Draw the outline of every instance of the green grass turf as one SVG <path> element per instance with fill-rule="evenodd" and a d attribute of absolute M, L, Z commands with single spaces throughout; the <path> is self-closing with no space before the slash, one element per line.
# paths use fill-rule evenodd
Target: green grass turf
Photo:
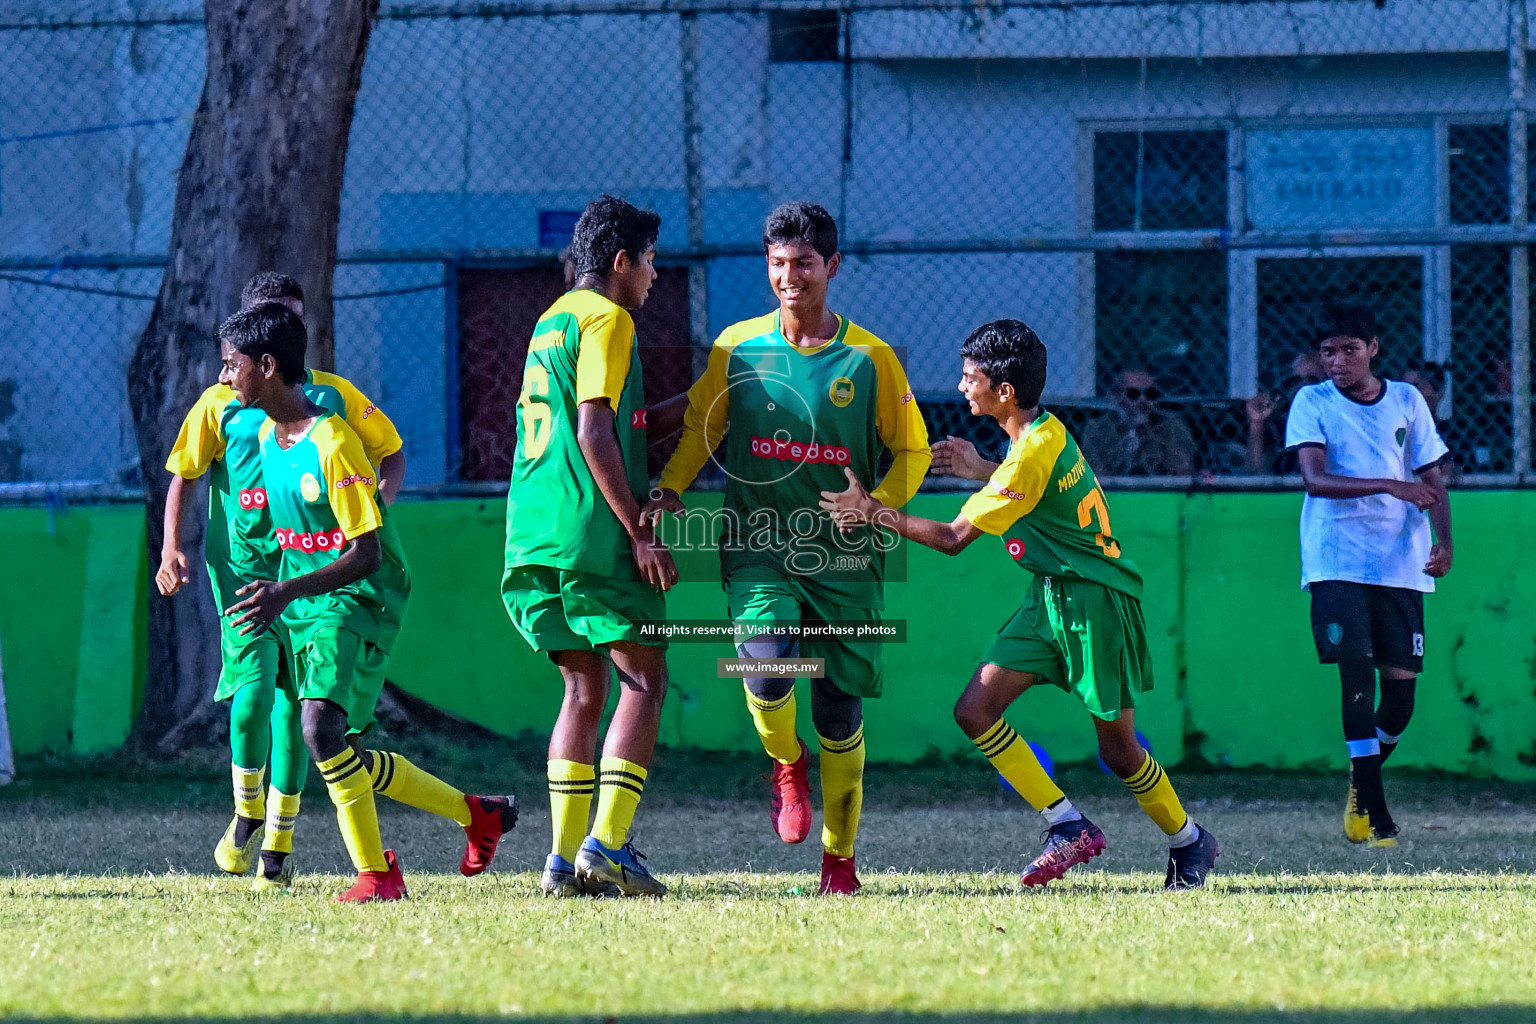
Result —
<path fill-rule="evenodd" d="M 664 901 L 550 901 L 538 897 L 535 870 L 546 848 L 548 821 L 542 792 L 521 770 L 480 763 L 485 751 L 439 749 L 437 760 L 480 784 L 514 779 L 528 806 L 489 876 L 467 880 L 454 873 L 462 834 L 449 823 L 385 804 L 382 828 L 404 861 L 413 899 L 397 906 L 333 907 L 347 865 L 321 786 L 311 785 L 296 840 L 303 875 L 292 894 L 260 899 L 240 880 L 214 875 L 208 855 L 229 814 L 217 759 L 166 766 L 28 762 L 22 781 L 0 794 L 0 1015 L 34 1018 L 189 1018 L 295 1020 L 524 1017 L 536 1020 L 795 1021 L 1049 1021 L 1536 1021 L 1536 807 L 1515 791 L 1467 781 L 1389 778 L 1406 841 L 1395 851 L 1362 851 L 1342 842 L 1338 822 L 1340 779 L 1174 774 L 1194 813 L 1222 839 L 1221 873 L 1205 893 L 1164 894 L 1160 837 L 1120 787 L 1093 771 L 1067 771 L 1064 786 L 1110 835 L 1109 854 L 1045 891 L 1018 892 L 1015 872 L 1037 849 L 1038 823 L 974 765 L 873 769 L 859 857 L 866 890 L 853 900 L 814 898 L 815 842 L 788 848 L 768 834 L 754 760 L 667 754 L 674 782 L 654 788 L 637 823 L 640 844 L 674 892 Z"/>

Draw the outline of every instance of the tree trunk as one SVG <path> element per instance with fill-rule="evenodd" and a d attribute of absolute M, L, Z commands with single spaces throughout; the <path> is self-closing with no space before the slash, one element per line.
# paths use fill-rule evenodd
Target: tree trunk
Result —
<path fill-rule="evenodd" d="M 310 365 L 328 369 L 333 362 L 332 290 L 344 165 L 354 104 L 378 0 L 205 0 L 207 76 L 178 179 L 167 265 L 153 313 L 130 362 L 128 388 L 144 481 L 151 565 L 158 566 L 167 473 L 163 466 L 183 417 L 201 391 L 218 379 L 217 326 L 238 308 L 242 285 L 257 271 L 276 270 L 295 276 L 305 289 Z M 198 571 L 191 592 L 166 600 L 151 585 L 146 700 L 132 737 L 138 748 L 164 753 L 198 739 L 220 667 L 216 613 Z M 183 544 L 191 562 L 201 562 L 207 502 L 199 499 L 188 509 Z"/>

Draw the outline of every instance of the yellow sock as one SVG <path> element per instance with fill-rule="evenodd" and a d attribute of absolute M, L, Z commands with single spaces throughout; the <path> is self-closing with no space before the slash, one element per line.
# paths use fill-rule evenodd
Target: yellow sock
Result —
<path fill-rule="evenodd" d="M 265 815 L 264 786 L 265 766 L 253 770 L 231 763 L 235 812 L 239 817 L 261 821 Z"/>
<path fill-rule="evenodd" d="M 344 752 L 318 764 L 331 799 L 336 808 L 338 824 L 349 855 L 357 871 L 388 871 L 379 830 L 373 790 L 369 774 L 355 751 L 348 747 Z"/>
<path fill-rule="evenodd" d="M 1132 792 L 1143 810 L 1166 835 L 1174 836 L 1187 827 L 1189 820 L 1165 772 L 1149 752 L 1143 764 L 1131 777 L 1122 780 Z"/>
<path fill-rule="evenodd" d="M 783 697 L 772 701 L 763 700 L 746 688 L 747 704 L 763 746 L 769 756 L 784 764 L 794 763 L 801 757 L 801 748 L 796 729 L 796 703 L 793 689 Z"/>
<path fill-rule="evenodd" d="M 828 853 L 838 857 L 852 857 L 862 806 L 862 778 L 866 755 L 862 724 L 847 740 L 835 741 L 820 737 L 820 777 L 824 809 L 823 846 Z"/>
<path fill-rule="evenodd" d="M 1050 779 L 1027 742 L 1010 726 L 1000 718 L 995 724 L 973 742 L 1002 776 L 1038 813 L 1065 798 L 1063 791 Z"/>
<path fill-rule="evenodd" d="M 300 806 L 300 795 L 290 795 L 282 793 L 273 786 L 269 791 L 267 806 L 266 830 L 262 846 L 263 850 L 288 854 L 292 852 L 292 834 Z"/>
<path fill-rule="evenodd" d="M 625 759 L 603 756 L 600 763 L 600 789 L 597 811 L 591 835 L 606 847 L 616 849 L 625 842 L 643 791 L 648 772 L 646 768 Z"/>
<path fill-rule="evenodd" d="M 572 864 L 586 834 L 596 784 L 594 765 L 561 759 L 550 759 L 546 765 L 552 818 L 553 843 L 551 852 Z"/>
<path fill-rule="evenodd" d="M 471 821 L 468 805 L 462 792 L 415 765 L 401 754 L 369 750 L 372 763 L 369 771 L 374 791 L 398 802 L 453 820 L 462 827 L 467 827 Z"/>

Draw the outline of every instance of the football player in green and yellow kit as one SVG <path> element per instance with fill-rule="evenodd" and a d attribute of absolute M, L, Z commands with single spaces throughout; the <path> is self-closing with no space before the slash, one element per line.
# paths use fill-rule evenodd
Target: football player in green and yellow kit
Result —
<path fill-rule="evenodd" d="M 520 426 L 509 490 L 502 598 L 515 626 L 532 648 L 551 657 L 564 681 L 564 700 L 549 743 L 547 768 L 554 837 L 541 879 L 544 893 L 562 898 L 588 894 L 663 895 L 667 888 L 646 869 L 628 836 L 653 754 L 666 687 L 665 641 L 645 631 L 665 618 L 664 591 L 677 581 L 677 567 L 640 518 L 640 501 L 648 491 L 645 401 L 632 310 L 641 307 L 656 277 L 653 263 L 660 216 L 605 194 L 588 205 L 575 228 L 570 252 L 575 286 L 541 315 L 529 344 L 518 405 Z M 597 741 L 612 671 L 618 675 L 621 690 L 596 770 Z M 595 789 L 601 788 L 590 834 L 586 831 Z"/>
<path fill-rule="evenodd" d="M 280 304 L 266 303 L 235 314 L 220 327 L 223 367 L 221 378 L 242 405 L 266 414 L 259 432 L 260 469 L 280 558 L 278 573 L 241 585 L 237 602 L 225 610 L 238 636 L 258 636 L 281 618 L 291 686 L 299 700 L 303 738 L 327 785 L 359 881 L 337 899 L 346 902 L 401 899 L 407 892 L 394 854 L 383 849 L 375 809 L 375 791 L 454 820 L 464 827 L 469 840 L 460 871 L 475 875 L 488 867 L 500 837 L 515 823 L 515 805 L 510 797 L 469 797 L 393 753 L 362 750 L 359 738 L 373 725 L 373 712 L 410 592 L 409 571 L 387 510 L 377 502 L 377 473 L 358 436 L 343 417 L 313 401 L 306 391 L 306 334 L 302 320 Z"/>
<path fill-rule="evenodd" d="M 894 538 L 870 528 L 845 537 L 817 510 L 822 490 L 841 484 L 845 470 L 867 484 L 887 504 L 900 508 L 915 493 L 930 463 L 926 429 L 897 354 L 889 345 L 827 307 L 827 289 L 840 264 L 835 220 L 821 206 L 792 201 L 768 216 L 763 237 L 769 280 L 779 302 L 778 311 L 733 325 L 716 339 L 703 377 L 689 390 L 682 437 L 644 514 L 652 522 L 664 511 L 682 512 L 681 495 L 723 442 L 726 483 L 721 549 L 724 584 L 742 658 L 824 658 L 826 675 L 811 682 L 812 718 L 819 739 L 824 818 L 821 893 L 856 892 L 854 845 L 861 815 L 864 748 L 861 698 L 881 695 L 881 647 L 877 643 L 821 637 L 801 642 L 795 631 L 821 623 L 876 626 L 881 620 L 886 549 Z M 806 747 L 797 734 L 793 677 L 755 677 L 745 679 L 747 704 L 767 754 L 774 760 L 770 815 L 775 832 L 786 842 L 803 842 L 811 827 Z M 886 451 L 893 459 L 882 481 L 875 481 Z"/>
<path fill-rule="evenodd" d="M 230 702 L 230 735 L 235 816 L 215 848 L 215 862 L 224 871 L 241 876 L 251 868 L 257 845 L 261 846 L 261 865 L 253 884 L 259 889 L 285 885 L 292 879 L 292 836 L 307 768 L 296 698 L 289 687 L 276 685 L 284 662 L 279 625 L 258 634 L 240 635 L 220 617 L 222 669 L 214 700 Z M 228 384 L 217 383 L 205 390 L 186 416 L 166 465 L 173 475 L 167 492 L 161 565 L 155 578 L 160 593 L 170 597 L 191 579 L 188 560 L 181 548 L 181 521 L 192 481 L 209 474 L 209 518 L 204 559 L 219 609 L 234 605 L 238 588 L 255 579 L 275 577 L 280 561 L 259 464 L 258 433 L 267 415 L 242 405 Z M 378 469 L 380 501 L 391 503 L 403 479 L 405 464 L 401 438 L 389 418 L 344 377 L 309 370 L 303 386 L 310 401 L 344 417 L 361 438 L 368 459 Z M 277 301 L 302 318 L 304 298 L 299 282 L 286 275 L 266 271 L 253 277 L 241 293 L 242 308 Z"/>
<path fill-rule="evenodd" d="M 1042 768 L 1028 744 L 1002 718 L 1007 708 L 1036 682 L 1048 682 L 1076 695 L 1094 718 L 1101 758 L 1132 792 L 1144 811 L 1168 837 L 1170 849 L 1164 886 L 1170 889 L 1202 887 L 1218 853 L 1216 840 L 1184 811 L 1167 775 L 1136 738 L 1133 712 L 1140 695 L 1153 686 L 1140 599 L 1143 578 L 1111 533 L 1108 504 L 1091 468 L 1061 421 L 1039 405 L 1046 378 L 1046 350 L 1032 330 L 1017 320 L 1000 320 L 975 329 L 960 349 L 964 362 L 960 386 L 973 414 L 993 417 L 1011 438 L 1008 454 L 1000 466 L 981 459 L 969 442 L 953 439 L 934 445 L 935 468 L 986 482 L 949 524 L 896 512 L 849 473 L 845 490 L 827 490 L 820 505 L 842 524 L 871 521 L 887 524 L 906 538 L 954 555 L 985 533 L 999 536 L 1008 555 L 1033 577 L 1021 607 L 1004 624 L 955 707 L 955 720 L 995 768 L 1045 819 L 1048 829 L 1043 852 L 1022 872 L 1024 886 L 1043 885 L 1105 850 L 1105 835 L 1075 808 Z"/>

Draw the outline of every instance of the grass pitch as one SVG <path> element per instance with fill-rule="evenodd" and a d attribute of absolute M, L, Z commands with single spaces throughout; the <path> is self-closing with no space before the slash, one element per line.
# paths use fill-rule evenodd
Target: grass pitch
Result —
<path fill-rule="evenodd" d="M 859 856 L 865 891 L 849 900 L 815 898 L 816 843 L 787 848 L 770 835 L 753 762 L 671 757 L 672 780 L 649 794 L 638 823 L 639 843 L 673 891 L 665 901 L 549 901 L 538 896 L 536 872 L 547 844 L 547 809 L 533 777 L 516 778 L 527 809 L 488 877 L 462 880 L 455 872 L 462 834 L 452 825 L 406 809 L 385 808 L 383 828 L 405 865 L 413 899 L 400 905 L 332 907 L 347 867 L 322 786 L 310 786 L 296 841 L 302 875 L 292 895 L 262 898 L 212 869 L 210 851 L 228 816 L 218 764 L 138 773 L 135 784 L 107 789 L 82 772 L 40 766 L 0 796 L 0 1014 L 32 1018 L 467 1019 L 730 1021 L 1048 1021 L 1530 1021 L 1536 1018 L 1536 882 L 1531 842 L 1536 810 L 1517 790 L 1459 782 L 1388 780 L 1407 842 L 1395 851 L 1360 851 L 1343 842 L 1338 821 L 1340 779 L 1175 774 L 1193 812 L 1221 838 L 1220 873 L 1204 893 L 1164 894 L 1160 837 L 1118 785 L 1094 772 L 1069 772 L 1064 786 L 1109 834 L 1109 854 L 1044 891 L 1019 892 L 1016 872 L 1038 849 L 1036 818 L 996 792 L 980 766 L 872 770 Z M 462 778 L 507 773 L 444 755 Z"/>

